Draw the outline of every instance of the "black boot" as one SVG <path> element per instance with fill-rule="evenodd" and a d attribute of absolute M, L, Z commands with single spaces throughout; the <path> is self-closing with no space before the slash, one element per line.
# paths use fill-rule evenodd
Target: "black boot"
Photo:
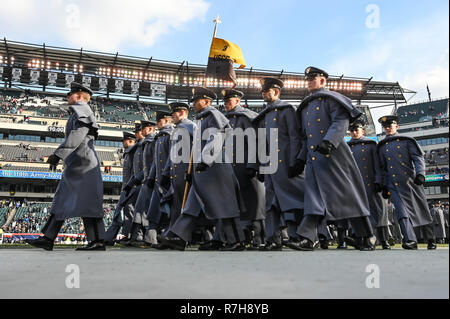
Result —
<path fill-rule="evenodd" d="M 223 246 L 223 244 L 221 241 L 213 240 L 208 242 L 207 242 L 200 245 L 198 249 L 200 251 L 216 251 L 220 250 Z"/>
<path fill-rule="evenodd" d="M 436 243 L 434 239 L 430 239 L 432 240 L 428 240 L 428 244 L 427 249 L 430 250 L 436 250 L 437 248 L 437 247 Z"/>
<path fill-rule="evenodd" d="M 267 242 L 267 243 L 259 248 L 259 251 L 282 251 L 283 246 L 282 244 L 278 244 L 271 242 Z"/>
<path fill-rule="evenodd" d="M 298 242 L 291 242 L 289 246 L 292 249 L 303 251 L 313 251 L 314 249 L 314 243 L 308 239 L 304 238 L 303 238 Z"/>
<path fill-rule="evenodd" d="M 381 241 L 381 245 L 383 250 L 390 250 L 391 248 L 391 247 L 388 241 Z"/>
<path fill-rule="evenodd" d="M 38 248 L 42 248 L 48 251 L 52 251 L 53 249 L 54 243 L 55 242 L 50 239 L 44 236 L 42 236 L 36 239 L 27 239 L 24 241 L 28 244 Z"/>
<path fill-rule="evenodd" d="M 360 239 L 361 243 L 361 245 L 359 249 L 361 251 L 374 251 L 375 249 L 375 244 L 371 242 L 371 237 L 364 237 Z"/>
<path fill-rule="evenodd" d="M 329 248 L 329 243 L 327 238 L 320 238 L 319 240 L 320 248 L 326 250 Z"/>
<path fill-rule="evenodd" d="M 181 251 L 185 251 L 187 243 L 186 241 L 185 241 L 181 238 L 170 232 L 169 231 L 169 235 L 164 237 L 161 237 L 161 244 L 168 247 L 169 249 Z"/>
<path fill-rule="evenodd" d="M 346 236 L 344 240 L 347 245 L 353 247 L 358 250 L 361 248 L 362 241 L 361 243 L 361 238 L 350 236 Z"/>
<path fill-rule="evenodd" d="M 345 239 L 347 235 L 347 231 L 346 229 L 338 228 L 337 231 L 337 245 L 338 243 L 337 249 L 347 249 L 347 244 L 345 241 Z"/>
<path fill-rule="evenodd" d="M 238 242 L 238 243 L 227 244 L 219 249 L 221 251 L 244 251 L 245 249 L 245 244 L 241 243 Z"/>
<path fill-rule="evenodd" d="M 418 245 L 417 242 L 413 241 L 410 241 L 406 242 L 402 244 L 402 248 L 406 250 L 416 250 L 418 249 Z"/>
<path fill-rule="evenodd" d="M 103 240 L 98 240 L 100 241 L 93 241 L 86 246 L 82 247 L 76 249 L 76 251 L 106 251 L 106 248 Z"/>

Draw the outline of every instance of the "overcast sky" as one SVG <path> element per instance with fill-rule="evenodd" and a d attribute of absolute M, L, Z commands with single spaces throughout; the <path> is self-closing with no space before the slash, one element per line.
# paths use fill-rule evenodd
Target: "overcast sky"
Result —
<path fill-rule="evenodd" d="M 279 0 L 235 0 L 221 1 L 199 0 L 71 0 L 2 0 L 0 14 L 0 36 L 11 40 L 77 48 L 145 57 L 152 56 L 156 59 L 206 64 L 214 26 L 212 21 L 218 13 L 223 22 L 219 27 L 217 36 L 232 41 L 241 47 L 248 67 L 263 69 L 302 72 L 309 65 L 321 67 L 331 74 L 370 78 L 374 76 L 374 80 L 398 82 L 404 87 L 418 92 L 412 101 L 427 100 L 426 85 L 430 86 L 433 98 L 447 97 L 449 90 L 449 9 L 447 0 L 407 0 L 385 1 L 325 0 L 317 1 Z"/>

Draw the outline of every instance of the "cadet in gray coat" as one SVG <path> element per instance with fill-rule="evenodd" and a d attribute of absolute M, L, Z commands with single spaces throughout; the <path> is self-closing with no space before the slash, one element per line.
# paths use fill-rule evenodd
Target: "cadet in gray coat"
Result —
<path fill-rule="evenodd" d="M 153 190 L 146 185 L 149 178 L 150 172 L 154 157 L 154 150 L 156 131 L 156 123 L 154 122 L 142 120 L 141 123 L 143 139 L 142 142 L 142 161 L 143 169 L 137 180 L 141 182 L 139 194 L 136 201 L 134 212 L 133 225 L 132 225 L 130 238 L 131 238 L 130 246 L 137 247 L 145 247 L 145 237 L 146 229 L 149 224 L 146 216 L 149 205 L 150 207 L 150 202 Z"/>
<path fill-rule="evenodd" d="M 134 131 L 136 139 L 136 143 L 131 148 L 128 152 L 129 157 L 129 161 L 126 161 L 126 164 L 131 166 L 126 168 L 129 169 L 130 173 L 129 177 L 122 189 L 124 193 L 123 201 L 119 203 L 124 209 L 125 220 L 123 230 L 123 234 L 127 237 L 120 241 L 123 244 L 127 246 L 132 242 L 131 237 L 131 230 L 134 217 L 135 206 L 140 190 L 140 181 L 142 178 L 143 164 L 143 160 L 142 156 L 143 152 L 142 144 L 144 137 L 142 134 L 142 128 L 141 123 L 135 123 L 135 129 Z"/>
<path fill-rule="evenodd" d="M 170 191 L 169 191 L 171 199 L 170 206 L 170 222 L 169 227 L 172 227 L 180 215 L 181 213 L 186 181 L 185 180 L 185 176 L 188 170 L 189 162 L 178 162 L 182 155 L 182 151 L 180 148 L 176 154 L 176 147 L 175 149 L 177 143 L 181 143 L 183 132 L 189 134 L 191 145 L 195 128 L 197 127 L 194 122 L 188 119 L 189 109 L 189 105 L 181 102 L 174 102 L 169 105 L 173 122 L 175 124 L 175 128 L 171 135 L 170 150 L 171 155 L 166 163 L 166 165 L 162 178 L 161 184 L 167 188 L 170 183 Z"/>
<path fill-rule="evenodd" d="M 228 251 L 245 250 L 244 235 L 240 227 L 239 215 L 245 211 L 240 196 L 239 185 L 230 163 L 223 163 L 223 149 L 225 130 L 230 128 L 228 119 L 216 109 L 212 107 L 211 102 L 218 97 L 214 92 L 204 88 L 194 88 L 192 102 L 194 102 L 194 109 L 197 114 L 198 126 L 198 137 L 195 137 L 194 150 L 194 161 L 195 165 L 193 175 L 187 179 L 192 179 L 192 183 L 185 208 L 171 229 L 168 235 L 162 238 L 162 243 L 172 249 L 184 250 L 186 245 L 191 239 L 192 231 L 201 219 L 203 212 L 208 220 L 220 221 L 227 243 L 221 250 Z M 207 129 L 208 134 L 204 133 Z"/>
<path fill-rule="evenodd" d="M 105 235 L 105 245 L 110 246 L 114 246 L 116 237 L 122 227 L 122 232 L 126 237 L 130 232 L 131 221 L 133 217 L 129 211 L 128 206 L 124 206 L 125 198 L 125 191 L 121 191 L 120 197 L 110 226 Z M 134 152 L 130 151 L 135 150 L 134 146 L 136 142 L 135 134 L 127 132 L 123 132 L 123 136 L 122 140 L 124 152 L 123 158 L 122 181 L 122 190 L 125 186 L 132 175 L 132 165 Z"/>
<path fill-rule="evenodd" d="M 49 165 L 57 165 L 61 158 L 66 165 L 55 194 L 50 212 L 51 216 L 42 230 L 45 235 L 33 240 L 27 240 L 28 244 L 48 250 L 52 250 L 54 241 L 66 218 L 82 217 L 89 244 L 85 247 L 76 250 L 105 250 L 104 240 L 105 230 L 103 219 L 103 184 L 99 160 L 94 147 L 95 140 L 98 136 L 98 126 L 93 113 L 88 104 L 92 95 L 92 91 L 78 83 L 72 83 L 70 91 L 67 96 L 69 107 L 71 114 L 66 126 L 66 137 L 64 141 L 48 159 Z"/>
<path fill-rule="evenodd" d="M 147 212 L 147 217 L 149 224 L 147 228 L 147 237 L 151 245 L 157 245 L 156 234 L 161 230 L 167 227 L 169 223 L 169 212 L 165 211 L 163 207 L 163 199 L 170 189 L 170 180 L 163 178 L 163 174 L 170 157 L 170 144 L 171 136 L 175 127 L 171 122 L 171 115 L 167 112 L 157 112 L 157 126 L 159 131 L 155 136 L 154 157 L 148 180 L 148 185 L 153 191 L 149 206 Z"/>
<path fill-rule="evenodd" d="M 302 147 L 299 126 L 295 114 L 295 108 L 289 103 L 280 100 L 281 90 L 285 84 L 280 80 L 273 78 L 263 78 L 261 82 L 261 94 L 267 104 L 266 108 L 252 121 L 256 128 L 265 128 L 267 142 L 269 146 L 271 134 L 276 133 L 278 146 L 276 162 L 262 163 L 263 167 L 277 165 L 276 173 L 264 175 L 266 206 L 266 245 L 260 250 L 282 250 L 281 235 L 281 227 L 282 219 L 287 223 L 290 242 L 298 240 L 296 231 L 303 215 L 305 186 L 304 178 L 301 174 L 304 168 L 304 163 L 297 158 Z"/>
<path fill-rule="evenodd" d="M 414 231 L 414 227 L 420 227 L 424 234 L 425 238 L 428 242 L 428 249 L 436 249 L 434 233 L 433 222 L 428 205 L 423 185 L 425 181 L 425 163 L 423 153 L 417 142 L 414 138 L 409 137 L 398 134 L 398 117 L 391 115 L 380 118 L 379 121 L 383 127 L 386 134 L 386 138 L 379 142 L 377 151 L 382 169 L 383 193 L 384 198 L 390 197 L 395 207 L 395 212 L 401 228 L 404 239 L 403 249 L 417 249 L 417 238 Z"/>
<path fill-rule="evenodd" d="M 364 136 L 365 134 L 364 128 L 365 124 L 363 120 L 357 120 L 351 124 L 349 129 L 352 138 L 348 143 L 351 149 L 352 154 L 355 159 L 364 182 L 366 192 L 369 202 L 370 214 L 369 218 L 373 227 L 377 232 L 377 237 L 381 244 L 383 249 L 391 249 L 388 242 L 389 236 L 389 224 L 386 201 L 381 197 L 382 187 L 382 174 L 377 151 L 377 142 Z"/>
<path fill-rule="evenodd" d="M 436 240 L 440 243 L 444 243 L 446 236 L 445 222 L 446 222 L 444 214 L 444 212 L 440 207 L 441 205 L 439 201 L 434 204 L 434 206 L 431 210 L 431 214 L 433 218 Z"/>
<path fill-rule="evenodd" d="M 241 100 L 244 95 L 241 91 L 233 90 L 223 90 L 222 93 L 224 99 L 226 112 L 225 115 L 229 120 L 231 126 L 235 133 L 233 137 L 233 159 L 232 164 L 234 172 L 239 182 L 241 192 L 247 211 L 245 214 L 241 214 L 240 218 L 246 229 L 248 234 L 248 239 L 251 246 L 246 249 L 259 249 L 264 242 L 265 196 L 264 184 L 257 179 L 258 169 L 258 165 L 256 161 L 256 139 L 257 133 L 254 129 L 252 122 L 258 115 L 257 113 L 245 108 L 240 105 Z M 254 155 L 249 153 L 249 143 L 255 143 Z M 248 136 L 243 133 L 247 134 L 254 133 L 254 138 L 249 141 Z M 238 143 L 241 143 L 241 149 L 239 149 Z M 240 150 L 244 153 L 239 154 Z"/>
<path fill-rule="evenodd" d="M 299 243 L 293 243 L 292 248 L 302 250 L 313 250 L 317 235 L 317 228 L 322 218 L 326 217 L 328 222 L 350 219 L 357 238 L 357 247 L 361 250 L 374 250 L 375 248 L 371 241 L 373 236 L 373 232 L 368 218 L 370 214 L 368 201 L 363 181 L 356 163 L 347 144 L 344 139 L 349 126 L 349 122 L 356 120 L 362 113 L 353 106 L 350 99 L 336 92 L 329 91 L 325 89 L 328 74 L 324 71 L 310 66 L 305 71 L 306 78 L 310 95 L 305 98 L 297 110 L 297 114 L 304 139 L 299 157 L 306 165 L 305 182 L 307 186 L 305 193 L 305 215 L 298 232 L 302 239 Z"/>

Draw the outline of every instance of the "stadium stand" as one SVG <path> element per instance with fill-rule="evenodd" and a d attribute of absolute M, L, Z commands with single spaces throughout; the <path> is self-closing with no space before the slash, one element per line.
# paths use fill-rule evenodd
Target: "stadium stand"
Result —
<path fill-rule="evenodd" d="M 411 105 L 402 106 L 398 108 L 397 113 L 400 118 L 400 124 L 404 124 L 418 122 L 431 121 L 433 117 L 439 118 L 444 117 L 448 118 L 448 114 L 446 114 L 448 111 L 448 98 L 447 98 L 437 100 L 424 102 Z"/>
<path fill-rule="evenodd" d="M 0 114 L 26 115 L 31 112 L 36 116 L 63 119 L 68 119 L 67 105 L 62 96 L 53 96 L 49 93 L 45 95 L 28 91 L 20 92 L 9 90 L 2 90 L 0 93 Z M 135 101 L 122 101 L 103 98 L 99 97 L 93 99 L 90 104 L 98 113 L 101 122 L 111 123 L 132 124 L 136 121 L 142 120 L 146 117 L 150 120 L 155 120 L 156 116 L 156 111 L 163 110 L 167 110 L 167 106 L 163 105 L 159 105 L 147 104 Z M 115 126 L 113 127 L 105 125 L 100 127 L 111 129 L 122 129 Z"/>
<path fill-rule="evenodd" d="M 49 216 L 49 212 L 51 207 L 51 203 L 35 203 L 25 202 L 23 203 L 11 201 L 5 203 L 6 207 L 0 208 L 0 228 L 1 226 L 6 233 L 39 233 L 41 228 L 46 222 Z M 80 234 L 84 232 L 83 226 L 80 218 L 73 218 L 66 220 L 61 230 L 61 234 Z M 103 208 L 104 212 L 104 221 L 106 228 L 112 223 L 112 214 L 114 206 L 106 203 Z M 17 209 L 10 224 L 5 225 L 7 213 L 17 204 L 21 205 Z"/>

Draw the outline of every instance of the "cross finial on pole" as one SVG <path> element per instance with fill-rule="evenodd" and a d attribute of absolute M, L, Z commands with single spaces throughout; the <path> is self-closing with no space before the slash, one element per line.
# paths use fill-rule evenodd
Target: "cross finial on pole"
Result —
<path fill-rule="evenodd" d="M 215 39 L 217 31 L 218 27 L 219 24 L 223 22 L 220 19 L 219 15 L 217 15 L 217 16 L 213 21 L 214 24 L 215 22 L 214 34 L 213 36 Z"/>

